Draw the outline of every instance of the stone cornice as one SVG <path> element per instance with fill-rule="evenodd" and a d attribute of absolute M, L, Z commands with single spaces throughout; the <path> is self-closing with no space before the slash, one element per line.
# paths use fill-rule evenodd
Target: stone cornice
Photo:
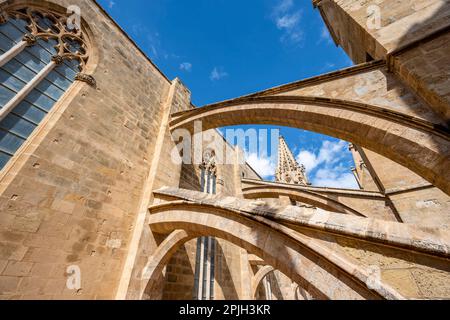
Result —
<path fill-rule="evenodd" d="M 106 11 L 99 3 L 97 0 L 93 0 L 93 3 L 98 7 L 100 11 L 107 19 L 111 21 L 114 26 L 119 30 L 119 32 L 123 34 L 127 39 L 143 56 L 157 71 L 168 83 L 173 83 L 149 57 L 137 44 L 128 34 Z"/>

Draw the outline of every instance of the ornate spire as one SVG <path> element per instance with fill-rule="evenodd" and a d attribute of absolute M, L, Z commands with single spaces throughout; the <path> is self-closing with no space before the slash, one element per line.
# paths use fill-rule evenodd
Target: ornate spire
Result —
<path fill-rule="evenodd" d="M 307 185 L 309 184 L 306 176 L 305 167 L 298 164 L 293 155 L 282 136 L 279 137 L 278 162 L 276 171 L 275 175 L 277 183 L 278 182 L 303 185 Z"/>

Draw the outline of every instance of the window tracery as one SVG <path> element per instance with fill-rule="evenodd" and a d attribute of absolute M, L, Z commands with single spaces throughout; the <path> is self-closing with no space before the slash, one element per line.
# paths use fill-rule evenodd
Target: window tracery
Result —
<path fill-rule="evenodd" d="M 1 9 L 0 20 L 0 170 L 4 166 L 31 134 L 55 104 L 75 80 L 83 81 L 95 87 L 95 79 L 91 76 L 84 73 L 89 59 L 89 48 L 86 36 L 80 27 L 70 26 L 66 15 L 35 7 L 24 7 L 13 6 Z"/>

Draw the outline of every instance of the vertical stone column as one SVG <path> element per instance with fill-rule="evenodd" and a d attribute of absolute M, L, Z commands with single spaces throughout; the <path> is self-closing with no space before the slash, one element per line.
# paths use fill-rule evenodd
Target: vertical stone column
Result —
<path fill-rule="evenodd" d="M 240 259 L 241 277 L 241 299 L 244 300 L 251 300 L 253 299 L 252 294 L 252 290 L 251 286 L 252 284 L 251 279 L 253 278 L 253 274 L 251 274 L 250 266 L 248 256 L 249 258 L 248 252 L 244 249 L 241 248 L 240 253 L 241 261 Z"/>
<path fill-rule="evenodd" d="M 206 263 L 206 286 L 204 289 L 206 294 L 205 295 L 205 300 L 210 300 L 211 292 L 210 293 L 211 284 L 210 286 L 211 280 L 211 267 L 212 249 L 211 251 L 212 245 L 212 237 L 206 237 L 207 248 Z"/>
<path fill-rule="evenodd" d="M 235 154 L 233 167 L 234 173 L 235 197 L 242 197 L 242 188 L 241 184 L 242 174 L 242 165 L 240 165 L 245 163 L 245 155 L 243 150 L 237 146 L 235 148 Z"/>
<path fill-rule="evenodd" d="M 266 300 L 272 300 L 272 296 L 271 285 L 269 278 L 270 277 L 270 273 L 264 277 L 263 282 L 265 290 Z"/>
<path fill-rule="evenodd" d="M 200 239 L 199 237 L 200 245 L 200 250 L 199 269 L 198 286 L 197 299 L 202 301 L 203 293 L 204 276 L 205 272 L 204 268 L 205 254 L 205 237 L 201 237 Z"/>
<path fill-rule="evenodd" d="M 216 180 L 216 194 L 220 194 L 219 195 L 223 193 L 224 187 L 224 180 L 220 177 L 222 176 L 218 176 Z"/>
<path fill-rule="evenodd" d="M 129 289 L 130 283 L 134 269 L 139 270 L 144 266 L 137 266 L 136 264 L 138 253 L 141 247 L 146 245 L 141 243 L 143 233 L 150 233 L 150 231 L 145 229 L 145 222 L 148 217 L 148 208 L 153 200 L 153 196 L 152 191 L 163 185 L 174 186 L 178 186 L 178 183 L 182 165 L 173 163 L 170 158 L 170 148 L 175 146 L 171 138 L 169 127 L 170 115 L 174 112 L 190 108 L 190 93 L 177 78 L 173 80 L 164 104 L 162 106 L 162 117 L 157 139 L 153 150 L 149 150 L 149 154 L 148 158 L 152 160 L 147 178 L 143 188 L 139 209 L 137 213 L 134 228 L 122 274 L 116 294 L 116 299 L 120 300 L 129 297 L 134 297 L 133 294 L 129 294 Z M 163 176 L 169 172 L 171 176 Z"/>

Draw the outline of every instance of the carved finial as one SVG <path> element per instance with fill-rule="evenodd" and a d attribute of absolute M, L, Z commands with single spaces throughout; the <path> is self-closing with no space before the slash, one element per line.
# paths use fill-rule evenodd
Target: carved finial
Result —
<path fill-rule="evenodd" d="M 81 73 L 77 73 L 75 77 L 75 80 L 82 81 L 87 83 L 91 86 L 96 87 L 96 82 L 95 78 L 91 75 L 90 75 L 83 73 L 79 72 Z"/>
<path fill-rule="evenodd" d="M 57 64 L 58 65 L 62 64 L 64 60 L 62 56 L 58 55 L 53 55 L 55 56 L 52 56 L 51 60 Z"/>
<path fill-rule="evenodd" d="M 28 33 L 24 35 L 22 39 L 23 41 L 27 42 L 27 46 L 31 46 L 36 44 L 37 40 L 37 38 L 32 34 Z"/>

